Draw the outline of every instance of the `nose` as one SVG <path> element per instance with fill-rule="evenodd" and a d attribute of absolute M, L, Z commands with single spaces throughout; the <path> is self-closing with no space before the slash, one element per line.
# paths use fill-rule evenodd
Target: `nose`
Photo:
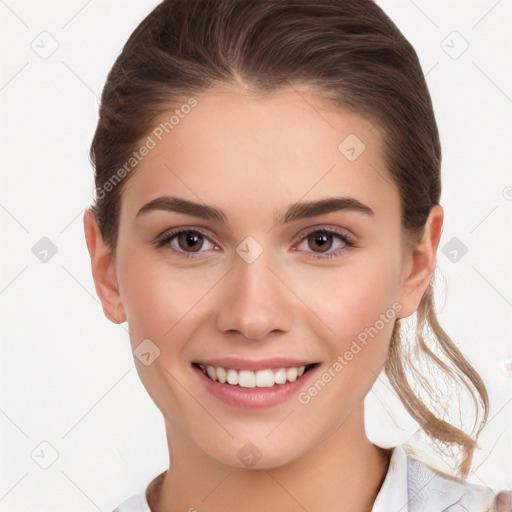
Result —
<path fill-rule="evenodd" d="M 293 295 L 274 269 L 270 268 L 264 251 L 262 255 L 250 264 L 240 257 L 235 258 L 234 267 L 228 274 L 224 280 L 219 300 L 216 321 L 218 329 L 225 333 L 238 334 L 249 340 L 261 340 L 273 332 L 286 332 L 290 330 L 293 323 Z"/>

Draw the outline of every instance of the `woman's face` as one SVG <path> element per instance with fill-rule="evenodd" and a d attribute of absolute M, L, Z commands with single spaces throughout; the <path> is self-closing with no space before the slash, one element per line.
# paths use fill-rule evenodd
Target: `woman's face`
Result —
<path fill-rule="evenodd" d="M 427 271 L 412 284 L 407 278 L 414 265 L 402 246 L 399 195 L 385 167 L 381 135 L 368 121 L 348 111 L 336 109 L 313 93 L 287 90 L 259 99 L 231 89 L 197 95 L 195 107 L 180 109 L 170 125 L 159 125 L 145 142 L 149 149 L 122 191 L 117 253 L 111 264 L 118 294 L 118 321 L 127 320 L 138 373 L 146 389 L 163 414 L 169 431 L 191 448 L 233 466 L 273 467 L 292 461 L 342 429 L 353 411 L 360 412 L 363 400 L 384 365 L 395 319 L 413 313 L 428 282 Z M 105 308 L 115 310 L 113 298 Z M 169 121 L 172 111 L 161 120 Z"/>

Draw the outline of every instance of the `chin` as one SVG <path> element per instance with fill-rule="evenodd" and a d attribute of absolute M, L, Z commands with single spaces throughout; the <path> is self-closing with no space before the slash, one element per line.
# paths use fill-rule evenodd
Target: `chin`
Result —
<path fill-rule="evenodd" d="M 247 437 L 240 438 L 232 441 L 230 445 L 226 443 L 220 443 L 208 450 L 203 449 L 209 456 L 226 465 L 242 469 L 252 469 L 259 470 L 272 469 L 285 466 L 297 459 L 302 452 L 298 444 L 293 442 L 293 438 L 286 436 L 287 442 L 285 446 L 282 439 L 271 441 L 260 434 L 253 437 L 254 441 L 249 441 Z"/>

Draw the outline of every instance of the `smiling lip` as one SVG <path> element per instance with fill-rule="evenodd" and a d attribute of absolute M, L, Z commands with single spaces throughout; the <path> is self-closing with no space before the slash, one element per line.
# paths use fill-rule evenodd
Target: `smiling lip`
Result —
<path fill-rule="evenodd" d="M 211 359 L 193 363 L 192 368 L 194 373 L 205 390 L 214 397 L 233 407 L 248 409 L 260 409 L 275 406 L 282 403 L 298 393 L 311 379 L 320 364 L 307 362 L 302 359 L 275 358 L 256 361 L 231 358 L 222 359 Z M 254 387 L 248 388 L 215 381 L 204 374 L 198 365 L 219 367 L 241 371 L 246 370 L 255 371 L 269 369 L 276 371 L 280 368 L 289 368 L 301 366 L 306 366 L 307 369 L 302 376 L 293 382 L 288 382 L 270 387 Z"/>

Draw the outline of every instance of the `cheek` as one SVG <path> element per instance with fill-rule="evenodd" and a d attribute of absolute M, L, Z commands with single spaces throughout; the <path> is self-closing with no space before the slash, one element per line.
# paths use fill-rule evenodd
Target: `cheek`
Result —
<path fill-rule="evenodd" d="M 387 257 L 381 252 L 376 256 L 368 252 L 364 257 L 354 257 L 344 265 L 327 270 L 318 270 L 307 278 L 301 277 L 299 285 L 301 296 L 306 298 L 305 302 L 330 331 L 330 339 L 335 339 L 336 350 L 341 350 L 355 338 L 376 324 L 379 331 L 383 330 L 383 336 L 389 334 L 396 313 L 392 306 L 398 295 L 399 270 L 395 256 L 391 254 Z M 387 318 L 382 326 L 382 314 Z"/>
<path fill-rule="evenodd" d="M 318 337 L 323 340 L 328 354 L 321 374 L 298 398 L 300 403 L 316 408 L 316 417 L 331 418 L 325 425 L 325 433 L 343 422 L 368 393 L 385 364 L 392 332 L 400 306 L 396 301 L 397 291 L 398 268 L 392 257 L 386 265 L 381 258 L 379 263 L 369 257 L 366 261 L 359 260 L 329 273 L 329 278 L 323 277 L 309 280 L 309 305 L 331 332 L 327 335 L 322 326 L 317 332 Z M 311 424 L 306 417 L 303 428 L 313 428 L 315 420 L 311 418 Z"/>
<path fill-rule="evenodd" d="M 176 339 L 176 332 L 186 330 L 194 317 L 194 310 L 211 288 L 215 280 L 203 275 L 201 279 L 194 278 L 194 270 L 177 269 L 162 262 L 144 261 L 135 257 L 133 252 L 122 267 L 122 289 L 121 298 L 130 328 L 130 335 L 133 343 L 146 338 L 154 340 L 156 344 L 164 348 L 170 339 Z"/>

